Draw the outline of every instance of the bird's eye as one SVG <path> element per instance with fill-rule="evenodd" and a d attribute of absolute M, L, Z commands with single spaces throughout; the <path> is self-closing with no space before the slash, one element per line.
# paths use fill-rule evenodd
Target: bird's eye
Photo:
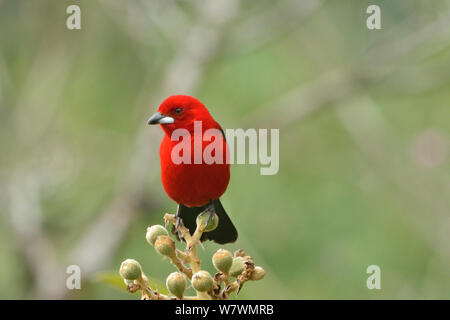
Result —
<path fill-rule="evenodd" d="M 175 114 L 182 114 L 180 113 L 184 110 L 181 108 L 176 108 L 175 110 Z"/>

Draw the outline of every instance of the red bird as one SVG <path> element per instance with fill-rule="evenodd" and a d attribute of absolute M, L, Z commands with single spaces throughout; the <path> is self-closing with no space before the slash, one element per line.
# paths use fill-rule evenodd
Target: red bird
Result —
<path fill-rule="evenodd" d="M 225 191 L 228 185 L 230 177 L 230 166 L 227 160 L 228 148 L 221 126 L 213 119 L 208 110 L 200 101 L 193 97 L 184 95 L 176 95 L 168 98 L 159 106 L 158 111 L 148 119 L 148 124 L 159 124 L 165 133 L 160 148 L 161 177 L 163 186 L 169 197 L 178 203 L 177 218 L 182 220 L 184 225 L 193 233 L 196 228 L 196 219 L 199 214 L 204 212 L 208 213 L 210 219 L 214 219 L 214 212 L 219 216 L 219 226 L 213 231 L 203 233 L 201 241 L 212 240 L 218 243 L 223 244 L 236 241 L 237 237 L 237 231 L 224 209 L 219 198 Z M 206 147 L 214 141 L 222 145 L 222 160 L 213 162 L 195 158 L 196 152 L 202 155 Z M 179 147 L 175 148 L 186 135 L 190 137 L 191 143 L 190 161 L 173 161 L 173 151 L 178 151 Z M 220 140 L 206 139 L 205 131 L 209 129 L 216 129 L 219 133 Z M 201 131 L 196 129 L 201 122 Z M 178 136 L 173 138 L 174 131 Z M 183 156 L 184 149 L 179 155 Z"/>

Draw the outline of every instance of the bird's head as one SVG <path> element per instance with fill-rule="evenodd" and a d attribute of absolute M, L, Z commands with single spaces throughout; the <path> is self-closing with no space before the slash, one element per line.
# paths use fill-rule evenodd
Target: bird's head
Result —
<path fill-rule="evenodd" d="M 166 133 L 170 135 L 175 129 L 182 128 L 192 132 L 194 128 L 194 121 L 202 121 L 202 127 L 207 128 L 216 123 L 215 122 L 205 106 L 197 99 L 193 97 L 185 95 L 175 95 L 169 97 L 163 101 L 159 107 L 157 112 L 148 119 L 148 124 L 159 124 Z"/>

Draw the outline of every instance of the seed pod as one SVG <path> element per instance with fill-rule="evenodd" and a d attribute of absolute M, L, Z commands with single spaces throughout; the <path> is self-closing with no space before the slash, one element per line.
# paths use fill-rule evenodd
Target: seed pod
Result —
<path fill-rule="evenodd" d="M 256 266 L 252 272 L 250 278 L 251 280 L 255 281 L 260 280 L 265 276 L 265 272 L 263 268 L 258 266 Z"/>
<path fill-rule="evenodd" d="M 232 265 L 230 269 L 230 275 L 234 277 L 238 277 L 244 270 L 244 261 L 243 257 L 237 257 L 233 259 L 233 261 Z"/>
<path fill-rule="evenodd" d="M 197 216 L 196 222 L 197 226 L 206 226 L 204 230 L 204 232 L 208 232 L 212 231 L 216 229 L 219 223 L 219 218 L 217 214 L 213 214 L 215 215 L 209 219 L 209 223 L 207 225 L 209 214 L 207 213 L 202 213 Z"/>
<path fill-rule="evenodd" d="M 159 225 L 152 225 L 154 226 L 149 226 L 147 229 L 146 238 L 147 242 L 153 246 L 158 236 L 163 235 L 168 235 L 168 233 L 166 229 L 163 226 Z"/>
<path fill-rule="evenodd" d="M 193 275 L 192 278 L 192 286 L 193 286 L 195 290 L 202 292 L 206 292 L 212 289 L 214 282 L 213 284 L 213 280 L 212 276 L 206 271 L 202 270 Z"/>
<path fill-rule="evenodd" d="M 136 260 L 132 259 L 128 259 L 124 261 L 123 261 L 120 268 L 120 274 L 124 279 L 129 280 L 136 280 L 141 278 L 142 276 L 142 269 L 140 265 Z"/>
<path fill-rule="evenodd" d="M 154 244 L 155 250 L 160 254 L 166 256 L 173 256 L 175 253 L 175 244 L 174 242 L 169 236 L 165 235 L 159 235 Z"/>
<path fill-rule="evenodd" d="M 178 272 L 172 272 L 168 277 L 166 281 L 166 285 L 169 291 L 175 296 L 179 299 L 181 299 L 182 298 L 187 285 L 185 276 L 182 273 Z"/>
<path fill-rule="evenodd" d="M 233 261 L 233 256 L 228 250 L 220 249 L 213 255 L 212 260 L 213 264 L 216 269 L 224 273 L 228 273 L 232 265 Z"/>

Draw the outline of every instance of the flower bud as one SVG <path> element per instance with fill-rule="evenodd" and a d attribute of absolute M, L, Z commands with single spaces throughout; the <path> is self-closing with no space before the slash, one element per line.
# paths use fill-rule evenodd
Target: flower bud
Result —
<path fill-rule="evenodd" d="M 136 260 L 132 259 L 128 259 L 124 261 L 123 261 L 120 268 L 120 274 L 124 279 L 129 280 L 136 280 L 141 278 L 142 276 L 142 270 L 140 264 Z"/>
<path fill-rule="evenodd" d="M 243 257 L 235 257 L 233 260 L 232 265 L 229 272 L 230 272 L 230 275 L 234 277 L 238 277 L 244 270 L 244 261 Z"/>
<path fill-rule="evenodd" d="M 209 214 L 207 213 L 202 213 L 197 216 L 196 222 L 197 226 L 206 226 L 204 230 L 204 232 L 208 232 L 212 231 L 216 229 L 219 223 L 219 218 L 217 214 L 213 214 L 215 215 L 209 219 L 209 223 L 207 224 L 209 216 Z"/>
<path fill-rule="evenodd" d="M 182 273 L 178 272 L 172 272 L 168 277 L 166 281 L 166 285 L 169 291 L 175 296 L 179 299 L 181 299 L 182 298 L 187 285 L 185 276 Z"/>
<path fill-rule="evenodd" d="M 202 270 L 193 275 L 192 278 L 192 286 L 193 286 L 195 290 L 202 292 L 206 292 L 212 289 L 214 282 L 213 284 L 213 280 L 212 276 L 206 271 Z"/>
<path fill-rule="evenodd" d="M 258 266 L 256 266 L 251 274 L 250 279 L 254 281 L 259 280 L 260 280 L 265 276 L 265 272 L 264 269 Z"/>
<path fill-rule="evenodd" d="M 232 265 L 233 261 L 233 256 L 228 250 L 220 249 L 213 255 L 212 260 L 213 264 L 216 269 L 224 273 L 228 273 Z"/>
<path fill-rule="evenodd" d="M 166 256 L 173 256 L 175 253 L 175 244 L 174 242 L 169 236 L 165 235 L 159 235 L 154 244 L 155 250 L 160 254 Z"/>
<path fill-rule="evenodd" d="M 154 226 L 149 226 L 147 229 L 146 238 L 147 242 L 153 246 L 158 236 L 163 235 L 168 235 L 168 233 L 166 229 L 163 226 L 159 225 L 152 225 Z"/>

